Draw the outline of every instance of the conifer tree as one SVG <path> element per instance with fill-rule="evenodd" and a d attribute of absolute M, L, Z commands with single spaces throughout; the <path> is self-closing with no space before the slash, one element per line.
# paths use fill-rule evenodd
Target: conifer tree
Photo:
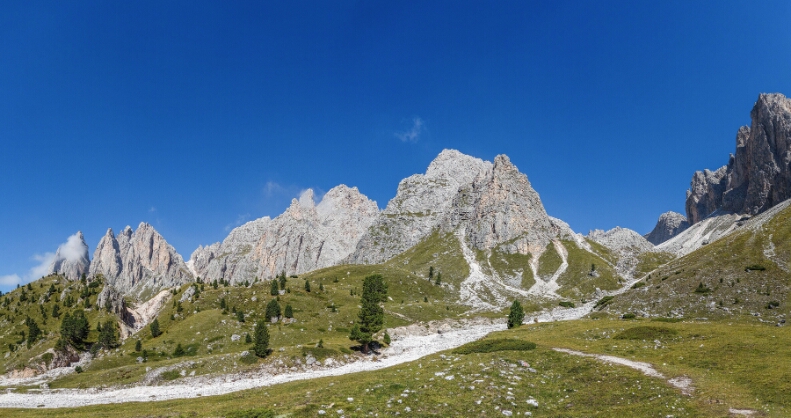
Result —
<path fill-rule="evenodd" d="M 141 340 L 138 339 L 135 344 L 135 350 L 136 352 L 140 352 L 142 348 L 142 344 Z"/>
<path fill-rule="evenodd" d="M 282 271 L 279 277 L 280 288 L 281 290 L 285 290 L 287 282 L 287 278 L 285 272 L 286 271 Z"/>
<path fill-rule="evenodd" d="M 273 280 L 271 281 L 270 290 L 270 294 L 273 296 L 275 296 L 279 294 L 279 291 L 278 284 L 277 280 Z"/>
<path fill-rule="evenodd" d="M 109 320 L 103 324 L 99 333 L 99 338 L 98 342 L 105 348 L 109 349 L 117 346 L 119 336 L 118 335 L 117 326 L 114 320 Z"/>
<path fill-rule="evenodd" d="M 150 330 L 153 338 L 155 338 L 162 334 L 161 333 L 159 324 L 158 319 L 154 319 L 151 323 L 150 326 Z"/>
<path fill-rule="evenodd" d="M 267 327 L 265 322 L 258 321 L 254 329 L 254 342 L 253 351 L 255 355 L 262 358 L 267 356 L 269 352 L 269 340 L 270 338 Z"/>
<path fill-rule="evenodd" d="M 387 291 L 387 286 L 382 276 L 378 274 L 376 274 L 365 277 L 361 299 L 361 308 L 358 314 L 358 320 L 352 329 L 349 338 L 362 344 L 362 349 L 364 353 L 368 353 L 369 345 L 375 333 L 382 329 L 384 318 L 383 308 L 378 303 L 386 301 Z"/>
<path fill-rule="evenodd" d="M 285 317 L 290 319 L 293 318 L 293 309 L 291 305 L 289 304 L 287 304 L 284 311 L 284 315 Z"/>
<path fill-rule="evenodd" d="M 267 304 L 265 312 L 265 318 L 268 323 L 273 318 L 278 318 L 281 314 L 281 308 L 279 304 L 275 298 Z"/>
<path fill-rule="evenodd" d="M 304 287 L 306 292 L 310 292 L 311 291 L 310 288 L 310 283 L 307 279 L 305 282 L 305 286 Z"/>
<path fill-rule="evenodd" d="M 507 327 L 509 328 L 520 327 L 524 319 L 524 312 L 522 307 L 518 300 L 514 300 L 509 313 Z"/>

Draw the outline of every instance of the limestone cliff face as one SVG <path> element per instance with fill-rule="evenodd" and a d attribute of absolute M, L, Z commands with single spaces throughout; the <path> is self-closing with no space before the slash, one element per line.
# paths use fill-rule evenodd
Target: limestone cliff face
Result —
<path fill-rule="evenodd" d="M 341 185 L 329 190 L 319 204 L 315 205 L 312 190 L 308 190 L 299 200 L 295 199 L 284 213 L 273 219 L 266 217 L 248 223 L 233 230 L 223 242 L 199 248 L 191 255 L 190 264 L 197 275 L 209 281 L 222 278 L 235 282 L 273 277 L 284 270 L 287 274 L 297 274 L 334 265 L 350 255 L 363 234 L 376 218 L 379 211 L 375 202 L 362 195 L 357 189 Z"/>
<path fill-rule="evenodd" d="M 507 242 L 509 252 L 529 253 L 540 254 L 550 241 L 558 236 L 560 229 L 551 221 L 542 204 L 538 194 L 532 187 L 525 174 L 521 173 L 506 155 L 500 155 L 495 158 L 492 168 L 479 173 L 472 183 L 461 187 L 454 198 L 447 218 L 442 225 L 444 230 L 451 231 L 461 228 L 465 236 L 472 246 L 480 250 L 493 249 L 496 245 Z"/>
<path fill-rule="evenodd" d="M 91 264 L 89 274 L 94 277 L 100 274 L 104 276 L 107 283 L 123 294 L 137 296 L 146 295 L 163 288 L 175 286 L 193 281 L 193 277 L 182 258 L 175 250 L 152 226 L 142 222 L 134 232 L 129 225 L 116 237 L 110 228 L 101 240 L 94 253 L 94 259 Z"/>
<path fill-rule="evenodd" d="M 492 164 L 454 150 L 443 150 L 430 164 L 425 174 L 415 174 L 401 181 L 395 196 L 357 244 L 354 253 L 349 257 L 348 262 L 359 264 L 373 264 L 385 261 L 415 245 L 441 225 L 452 210 L 453 202 L 460 188 L 470 187 L 476 178 L 492 171 Z"/>
<path fill-rule="evenodd" d="M 719 209 L 728 212 L 754 215 L 762 212 L 791 197 L 791 100 L 780 94 L 761 94 L 755 104 L 751 112 L 751 126 L 739 128 L 736 138 L 736 153 L 732 155 L 728 164 L 714 172 L 696 172 L 693 177 L 690 189 L 687 193 L 686 211 L 690 223 L 694 224 Z"/>
<path fill-rule="evenodd" d="M 654 229 L 649 233 L 644 236 L 651 244 L 658 245 L 678 235 L 689 227 L 689 223 L 683 215 L 673 211 L 669 211 L 660 215 L 660 216 Z"/>
<path fill-rule="evenodd" d="M 69 237 L 67 242 L 59 246 L 53 259 L 49 267 L 49 274 L 60 274 L 64 276 L 69 280 L 79 280 L 83 274 L 88 274 L 90 263 L 88 246 L 81 231 L 77 233 Z"/>

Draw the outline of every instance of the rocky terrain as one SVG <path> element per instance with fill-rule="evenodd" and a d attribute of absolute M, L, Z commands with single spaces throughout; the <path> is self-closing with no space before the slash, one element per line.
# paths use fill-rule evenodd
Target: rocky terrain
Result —
<path fill-rule="evenodd" d="M 298 199 L 293 199 L 289 208 L 281 215 L 273 219 L 266 217 L 247 223 L 233 230 L 223 242 L 199 248 L 191 255 L 190 264 L 195 275 L 210 281 L 224 278 L 234 283 L 274 277 L 281 272 L 288 274 L 298 274 L 334 265 L 350 255 L 367 229 L 375 220 L 379 212 L 376 203 L 363 195 L 355 188 L 340 185 L 327 192 L 317 206 L 314 202 L 313 190 L 308 190 Z"/>
<path fill-rule="evenodd" d="M 791 100 L 780 94 L 760 94 L 751 112 L 751 125 L 739 128 L 736 137 L 736 151 L 731 156 L 728 164 L 713 172 L 708 170 L 696 172 L 693 176 L 690 189 L 687 193 L 686 210 L 690 224 L 694 224 L 719 210 L 725 213 L 731 213 L 755 215 L 791 197 Z"/>
<path fill-rule="evenodd" d="M 102 276 L 108 284 L 124 295 L 129 295 L 146 300 L 160 289 L 172 287 L 193 281 L 193 277 L 181 256 L 152 226 L 142 222 L 134 232 L 128 225 L 116 238 L 111 228 L 100 241 L 94 253 L 89 272 L 92 277 Z"/>
<path fill-rule="evenodd" d="M 79 280 L 81 277 L 89 272 L 90 263 L 88 246 L 81 231 L 69 237 L 66 243 L 60 246 L 57 250 L 49 268 L 48 274 L 60 274 L 71 280 Z"/>
<path fill-rule="evenodd" d="M 357 243 L 354 253 L 348 258 L 349 262 L 357 264 L 373 264 L 385 261 L 415 245 L 437 228 L 454 209 L 454 200 L 460 189 L 471 187 L 474 180 L 479 177 L 485 177 L 492 169 L 492 164 L 477 158 L 465 155 L 455 150 L 443 150 L 430 164 L 425 174 L 415 174 L 400 182 L 395 196 Z"/>
<path fill-rule="evenodd" d="M 661 214 L 656 225 L 652 231 L 645 235 L 646 240 L 655 245 L 658 245 L 678 235 L 689 227 L 689 223 L 684 215 L 671 211 Z"/>

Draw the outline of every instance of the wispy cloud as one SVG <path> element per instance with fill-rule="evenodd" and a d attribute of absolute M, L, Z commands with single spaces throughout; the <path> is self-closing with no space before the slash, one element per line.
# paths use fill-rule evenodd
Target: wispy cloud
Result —
<path fill-rule="evenodd" d="M 24 284 L 40 278 L 50 273 L 52 265 L 56 257 L 56 253 L 48 252 L 41 254 L 34 254 L 31 258 L 38 263 L 33 267 L 22 277 L 16 274 L 0 276 L 0 285 L 7 285 Z M 73 262 L 79 260 L 84 254 L 86 248 L 78 232 L 68 237 L 66 242 L 62 244 L 58 247 L 57 256 L 62 259 Z"/>
<path fill-rule="evenodd" d="M 225 226 L 225 232 L 228 232 L 234 228 L 240 226 L 245 223 L 250 219 L 250 215 L 251 214 L 247 213 L 245 214 L 241 214 L 237 216 L 236 220 L 232 223 Z"/>
<path fill-rule="evenodd" d="M 12 286 L 17 284 L 21 284 L 22 280 L 18 275 L 14 274 L 10 275 L 0 276 L 0 285 L 7 286 Z"/>
<path fill-rule="evenodd" d="M 278 183 L 273 181 L 268 181 L 264 187 L 264 194 L 268 197 L 269 197 L 282 192 L 287 189 L 285 188 Z"/>
<path fill-rule="evenodd" d="M 153 213 L 157 211 L 157 209 L 153 206 L 152 205 L 148 211 L 149 213 Z"/>
<path fill-rule="evenodd" d="M 410 142 L 414 143 L 418 141 L 420 136 L 424 129 L 424 121 L 419 117 L 414 117 L 411 122 L 412 122 L 411 127 L 406 130 L 401 132 L 397 132 L 394 134 L 397 138 L 403 142 Z"/>

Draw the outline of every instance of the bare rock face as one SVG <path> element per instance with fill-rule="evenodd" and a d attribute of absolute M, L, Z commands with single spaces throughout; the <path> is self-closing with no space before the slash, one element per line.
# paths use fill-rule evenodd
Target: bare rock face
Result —
<path fill-rule="evenodd" d="M 135 319 L 129 311 L 124 298 L 124 295 L 112 286 L 105 285 L 97 297 L 97 306 L 102 309 L 105 309 L 116 315 L 128 326 L 133 327 L 135 323 Z"/>
<path fill-rule="evenodd" d="M 340 185 L 327 192 L 319 204 L 315 205 L 312 189 L 307 191 L 298 199 L 293 199 L 289 208 L 281 215 L 273 219 L 266 217 L 250 222 L 233 230 L 223 242 L 199 248 L 191 255 L 190 263 L 195 273 L 206 280 L 227 279 L 233 283 L 273 277 L 284 270 L 287 274 L 297 274 L 334 265 L 349 256 L 364 233 L 377 217 L 379 211 L 376 203 L 363 195 L 355 188 Z"/>
<path fill-rule="evenodd" d="M 660 215 L 660 216 L 654 229 L 649 233 L 644 236 L 651 244 L 658 245 L 678 235 L 689 227 L 689 223 L 683 215 L 673 211 L 669 211 Z"/>
<path fill-rule="evenodd" d="M 175 250 L 152 226 L 142 222 L 134 232 L 128 225 L 116 238 L 110 228 L 101 240 L 94 253 L 94 261 L 91 265 L 90 274 L 93 278 L 100 274 L 104 276 L 106 283 L 125 295 L 141 296 L 164 288 L 176 286 L 193 281 L 193 277 L 181 256 Z"/>
<path fill-rule="evenodd" d="M 373 264 L 385 261 L 417 244 L 441 224 L 452 210 L 453 200 L 461 187 L 470 187 L 477 177 L 491 172 L 492 164 L 454 150 L 443 150 L 430 164 L 425 174 L 416 174 L 402 180 L 399 184 L 396 196 L 391 200 L 373 225 L 369 228 L 356 246 L 356 251 L 349 257 L 348 262 L 359 264 Z"/>
<path fill-rule="evenodd" d="M 69 237 L 66 243 L 59 246 L 53 259 L 49 267 L 49 274 L 62 274 L 69 280 L 79 280 L 83 274 L 88 274 L 90 264 L 88 246 L 81 231 L 77 233 Z"/>
<path fill-rule="evenodd" d="M 741 127 L 736 134 L 736 154 L 731 156 L 729 163 L 715 172 L 696 172 L 692 180 L 690 189 L 687 193 L 686 211 L 689 222 L 694 224 L 717 210 L 734 213 L 756 215 L 791 197 L 791 100 L 780 94 L 760 94 L 751 112 L 751 127 Z"/>
<path fill-rule="evenodd" d="M 532 187 L 526 176 L 517 169 L 504 154 L 495 158 L 492 169 L 480 172 L 471 184 L 460 187 L 452 202 L 451 209 L 446 220 L 443 224 L 443 229 L 450 232 L 459 227 L 463 228 L 464 234 L 472 246 L 480 250 L 490 249 L 501 243 L 509 242 L 509 252 L 530 253 L 541 253 L 550 241 L 557 236 L 560 230 L 547 214 L 536 191 Z"/>
<path fill-rule="evenodd" d="M 618 253 L 628 253 L 637 254 L 654 250 L 654 245 L 652 244 L 637 232 L 627 228 L 616 227 L 608 231 L 598 230 L 590 231 L 587 237 L 592 240 Z"/>

